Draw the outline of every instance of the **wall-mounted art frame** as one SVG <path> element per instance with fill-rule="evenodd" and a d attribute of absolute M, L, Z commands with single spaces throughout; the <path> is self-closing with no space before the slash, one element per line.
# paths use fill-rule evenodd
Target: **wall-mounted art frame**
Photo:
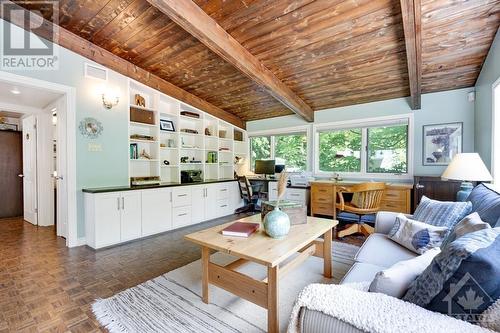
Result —
<path fill-rule="evenodd" d="M 432 124 L 423 126 L 423 165 L 430 166 L 448 165 L 456 154 L 462 153 L 463 145 L 463 122 L 456 122 L 454 123 Z"/>
<path fill-rule="evenodd" d="M 173 121 L 164 119 L 160 119 L 160 130 L 164 131 L 175 132 L 175 127 Z"/>

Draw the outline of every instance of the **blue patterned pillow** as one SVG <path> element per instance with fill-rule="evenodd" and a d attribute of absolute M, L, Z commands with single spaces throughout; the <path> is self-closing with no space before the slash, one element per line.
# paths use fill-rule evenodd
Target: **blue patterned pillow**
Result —
<path fill-rule="evenodd" d="M 480 314 L 500 298 L 500 228 L 480 230 L 463 236 L 454 241 L 444 248 L 442 252 L 435 257 L 431 264 L 410 286 L 403 300 L 413 303 L 430 310 L 453 316 L 476 324 L 480 320 Z"/>
<path fill-rule="evenodd" d="M 474 188 L 470 195 L 469 195 L 468 199 L 472 204 L 472 211 L 477 212 L 483 221 L 489 223 L 491 227 L 500 227 L 500 194 L 491 188 L 491 184 L 486 185 L 484 184 L 480 184 Z"/>
<path fill-rule="evenodd" d="M 432 248 L 439 247 L 443 241 L 449 230 L 445 227 L 439 227 L 409 219 L 403 214 L 398 214 L 395 221 L 394 225 L 390 231 L 388 237 L 399 244 L 416 253 L 422 254 Z"/>
<path fill-rule="evenodd" d="M 418 221 L 424 222 L 436 226 L 445 226 L 450 230 L 467 215 L 471 212 L 472 208 L 471 202 L 444 202 L 430 199 L 425 196 L 423 196 L 420 203 L 414 213 L 413 218 Z"/>

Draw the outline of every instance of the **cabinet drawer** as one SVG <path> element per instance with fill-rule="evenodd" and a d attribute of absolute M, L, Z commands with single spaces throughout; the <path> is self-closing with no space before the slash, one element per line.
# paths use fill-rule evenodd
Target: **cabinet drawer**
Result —
<path fill-rule="evenodd" d="M 409 207 L 407 207 L 406 202 L 400 201 L 389 201 L 385 200 L 381 202 L 381 205 L 380 210 L 385 211 L 398 212 L 405 213 L 409 213 Z"/>
<path fill-rule="evenodd" d="M 333 216 L 333 208 L 332 204 L 315 203 L 313 207 L 313 210 L 314 214 L 330 215 Z"/>
<path fill-rule="evenodd" d="M 217 199 L 226 199 L 230 197 L 230 188 L 231 188 L 230 184 L 220 184 L 216 187 L 218 187 L 217 192 Z"/>
<path fill-rule="evenodd" d="M 287 189 L 286 194 L 286 199 L 290 201 L 306 204 L 306 192 L 305 190 L 297 189 Z"/>
<path fill-rule="evenodd" d="M 172 189 L 172 203 L 173 207 L 177 207 L 191 205 L 191 188 L 188 186 L 183 186 L 185 187 L 181 187 Z"/>
<path fill-rule="evenodd" d="M 319 203 L 332 203 L 333 201 L 333 187 L 331 186 L 323 186 L 313 185 L 312 190 L 311 188 L 312 193 L 313 201 Z"/>
<path fill-rule="evenodd" d="M 173 228 L 177 228 L 191 224 L 191 206 L 186 206 L 188 207 L 177 207 L 173 209 Z"/>
<path fill-rule="evenodd" d="M 231 206 L 228 201 L 229 200 L 222 199 L 224 200 L 218 200 L 217 203 L 217 215 L 220 216 L 225 216 L 229 215 L 233 213 L 231 207 Z"/>
<path fill-rule="evenodd" d="M 269 200 L 272 201 L 276 201 L 277 199 L 278 194 L 277 187 L 277 182 L 269 182 L 268 185 L 268 192 Z"/>
<path fill-rule="evenodd" d="M 384 196 L 383 200 L 388 201 L 405 201 L 406 199 L 406 191 L 404 190 L 390 189 L 386 189 L 384 192 Z"/>

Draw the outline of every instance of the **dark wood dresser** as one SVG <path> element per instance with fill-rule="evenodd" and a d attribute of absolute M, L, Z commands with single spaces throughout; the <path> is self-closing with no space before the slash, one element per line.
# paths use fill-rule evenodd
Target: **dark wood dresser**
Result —
<path fill-rule="evenodd" d="M 456 201 L 456 194 L 460 188 L 461 181 L 447 180 L 442 180 L 441 177 L 419 176 L 414 176 L 414 187 L 413 204 L 412 211 L 414 211 L 417 206 L 420 202 L 423 195 L 427 196 L 429 198 L 442 201 Z"/>

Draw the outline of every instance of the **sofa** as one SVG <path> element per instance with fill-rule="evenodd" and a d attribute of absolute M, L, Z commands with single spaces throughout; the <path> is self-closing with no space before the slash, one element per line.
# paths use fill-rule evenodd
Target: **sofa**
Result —
<path fill-rule="evenodd" d="M 397 213 L 387 212 L 379 212 L 376 216 L 374 233 L 368 237 L 356 255 L 354 264 L 342 280 L 340 285 L 369 285 L 378 272 L 390 267 L 398 262 L 416 257 L 419 255 L 405 248 L 387 237 L 395 222 Z M 298 321 L 298 326 L 303 333 L 333 333 L 337 332 L 348 333 L 359 333 L 364 332 L 348 322 L 337 319 L 322 312 L 303 307 L 299 310 Z M 494 188 L 483 185 L 469 197 L 474 211 L 478 212 L 482 219 L 487 222 L 493 227 L 500 227 L 500 195 Z M 393 297 L 395 307 L 393 317 L 397 315 L 398 305 L 404 305 L 397 302 L 407 303 Z M 377 309 L 370 308 L 352 309 L 358 312 L 377 312 Z M 432 312 L 419 307 L 421 313 Z M 447 316 L 451 322 L 460 320 Z M 401 327 L 394 331 L 406 331 Z M 380 316 L 391 316 L 391 314 L 384 313 Z"/>

